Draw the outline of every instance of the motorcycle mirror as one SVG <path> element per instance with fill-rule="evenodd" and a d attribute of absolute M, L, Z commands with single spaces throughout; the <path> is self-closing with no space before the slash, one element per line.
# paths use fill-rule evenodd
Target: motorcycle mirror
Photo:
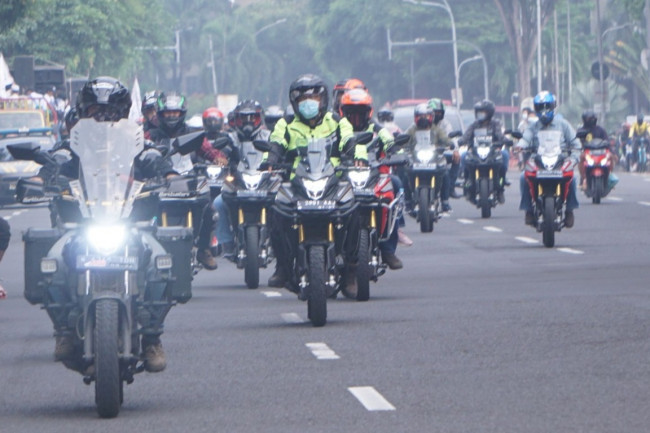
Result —
<path fill-rule="evenodd" d="M 454 131 L 453 131 L 448 134 L 448 138 L 454 138 L 462 136 L 462 131 L 458 130 Z"/>
<path fill-rule="evenodd" d="M 230 144 L 231 141 L 229 137 L 225 136 L 217 139 L 212 143 L 213 148 L 218 149 L 220 150 L 225 148 L 226 146 Z"/>
<path fill-rule="evenodd" d="M 254 140 L 253 142 L 253 146 L 258 150 L 262 152 L 270 152 L 271 150 L 271 145 L 268 141 L 262 140 Z"/>
<path fill-rule="evenodd" d="M 197 150 L 201 147 L 205 134 L 203 131 L 196 132 L 187 134 L 177 137 L 172 143 L 174 150 L 182 155 L 185 155 Z"/>
<path fill-rule="evenodd" d="M 35 161 L 40 150 L 40 145 L 30 141 L 30 142 L 17 143 L 6 145 L 9 152 L 14 159 L 19 160 Z"/>

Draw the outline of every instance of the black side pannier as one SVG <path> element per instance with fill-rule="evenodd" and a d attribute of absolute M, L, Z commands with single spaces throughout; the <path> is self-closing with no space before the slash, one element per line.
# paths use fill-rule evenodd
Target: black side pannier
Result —
<path fill-rule="evenodd" d="M 191 288 L 191 283 L 193 278 L 192 263 L 193 232 L 191 228 L 179 227 L 158 227 L 156 233 L 156 238 L 164 248 L 166 252 L 172 256 L 172 275 L 171 288 L 170 292 L 173 299 L 180 303 L 185 303 L 192 297 Z"/>
<path fill-rule="evenodd" d="M 44 302 L 45 296 L 43 278 L 40 267 L 41 259 L 46 256 L 56 242 L 62 235 L 60 229 L 45 229 L 29 228 L 23 235 L 23 240 L 25 249 L 24 260 L 24 280 L 25 282 L 24 295 L 28 302 L 33 305 Z"/>

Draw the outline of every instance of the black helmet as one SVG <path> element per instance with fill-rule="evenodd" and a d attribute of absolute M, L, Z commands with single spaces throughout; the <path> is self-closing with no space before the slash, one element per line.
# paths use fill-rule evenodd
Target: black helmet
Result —
<path fill-rule="evenodd" d="M 493 102 L 486 99 L 478 102 L 474 105 L 475 116 L 478 121 L 490 121 L 495 111 L 495 106 Z M 485 113 L 482 116 L 478 113 Z"/>
<path fill-rule="evenodd" d="M 157 107 L 157 104 L 158 96 L 156 91 L 145 92 L 142 102 L 141 111 L 143 114 L 145 111 L 153 109 L 155 111 Z"/>
<path fill-rule="evenodd" d="M 377 112 L 377 117 L 379 122 L 383 123 L 386 122 L 390 122 L 394 121 L 394 115 L 393 111 L 387 108 L 383 108 Z"/>
<path fill-rule="evenodd" d="M 445 107 L 443 101 L 439 98 L 433 98 L 428 101 L 429 107 L 433 110 L 434 116 L 434 123 L 437 124 L 444 118 L 445 114 Z"/>
<path fill-rule="evenodd" d="M 594 111 L 590 110 L 585 110 L 582 114 L 582 116 L 583 126 L 586 127 L 590 128 L 596 126 L 597 122 L 597 117 Z"/>
<path fill-rule="evenodd" d="M 415 106 L 414 113 L 414 119 L 417 129 L 426 129 L 430 128 L 433 124 L 433 110 L 429 107 L 427 103 L 421 103 Z"/>
<path fill-rule="evenodd" d="M 245 100 L 240 102 L 239 102 L 233 111 L 233 116 L 234 128 L 239 134 L 245 138 L 251 138 L 262 126 L 262 121 L 263 109 L 260 103 L 254 100 Z"/>
<path fill-rule="evenodd" d="M 295 81 L 291 83 L 289 90 L 289 99 L 295 113 L 301 121 L 306 123 L 315 120 L 319 122 L 326 113 L 328 105 L 328 90 L 324 81 L 319 77 L 312 74 L 306 74 L 298 77 Z M 319 101 L 317 109 L 312 111 L 316 113 L 312 116 L 312 112 L 306 112 L 306 108 L 301 112 L 300 107 L 300 103 L 309 99 L 308 96 L 319 96 Z"/>
<path fill-rule="evenodd" d="M 644 119 L 644 117 L 643 113 L 639 113 L 637 116 L 637 121 L 639 124 L 643 123 Z"/>
<path fill-rule="evenodd" d="M 77 95 L 76 106 L 76 110 L 79 118 L 94 118 L 98 121 L 117 121 L 122 118 L 127 118 L 132 104 L 129 90 L 120 82 L 114 78 L 110 77 L 99 77 L 85 83 Z"/>
<path fill-rule="evenodd" d="M 161 93 L 157 101 L 157 114 L 160 128 L 168 134 L 172 135 L 179 131 L 184 125 L 186 113 L 185 97 L 181 95 L 174 93 L 167 94 Z"/>
<path fill-rule="evenodd" d="M 269 130 L 273 130 L 276 124 L 280 119 L 284 117 L 284 111 L 277 105 L 272 105 L 267 108 L 264 112 L 264 122 L 266 126 Z"/>

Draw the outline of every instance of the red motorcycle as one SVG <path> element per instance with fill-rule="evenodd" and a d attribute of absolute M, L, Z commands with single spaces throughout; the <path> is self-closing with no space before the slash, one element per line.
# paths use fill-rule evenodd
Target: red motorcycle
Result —
<path fill-rule="evenodd" d="M 608 141 L 597 138 L 592 139 L 583 143 L 583 164 L 586 182 L 586 187 L 584 191 L 587 197 L 592 199 L 592 203 L 599 204 L 602 198 L 606 196 L 611 190 L 615 183 L 611 178 L 611 170 L 613 155 L 610 150 Z"/>

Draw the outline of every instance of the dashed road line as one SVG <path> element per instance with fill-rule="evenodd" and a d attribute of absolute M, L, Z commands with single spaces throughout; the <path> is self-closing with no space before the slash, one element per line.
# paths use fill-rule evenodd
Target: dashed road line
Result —
<path fill-rule="evenodd" d="M 305 321 L 296 313 L 284 313 L 280 315 L 285 322 L 294 324 L 301 323 L 305 323 Z"/>
<path fill-rule="evenodd" d="M 611 197 L 607 197 L 605 198 L 611 201 L 623 201 L 623 198 L 614 196 L 609 196 Z"/>
<path fill-rule="evenodd" d="M 564 248 L 557 248 L 558 251 L 571 254 L 578 255 L 584 254 L 584 251 L 579 250 L 570 248 L 566 248 L 562 247 Z"/>
<path fill-rule="evenodd" d="M 369 411 L 393 411 L 397 409 L 377 391 L 371 386 L 348 387 L 349 392 L 353 394 L 356 399 Z"/>
<path fill-rule="evenodd" d="M 474 222 L 474 221 L 467 219 L 463 218 L 459 218 L 457 221 L 462 224 L 473 224 Z"/>
<path fill-rule="evenodd" d="M 520 236 L 516 236 L 515 239 L 521 242 L 528 244 L 538 244 L 539 242 L 539 240 L 528 237 Z"/>
<path fill-rule="evenodd" d="M 262 291 L 261 293 L 268 298 L 279 297 L 283 296 L 282 295 L 280 292 L 276 291 Z"/>
<path fill-rule="evenodd" d="M 650 202 L 643 201 L 639 201 L 638 204 L 645 206 L 650 206 Z"/>
<path fill-rule="evenodd" d="M 307 343 L 305 344 L 311 351 L 316 358 L 320 360 L 331 360 L 340 359 L 340 357 L 330 348 L 325 343 L 321 342 L 317 342 L 313 343 Z"/>
<path fill-rule="evenodd" d="M 493 232 L 498 233 L 502 232 L 504 231 L 500 228 L 492 226 L 486 226 L 482 228 L 484 229 L 483 230 L 490 232 Z"/>

